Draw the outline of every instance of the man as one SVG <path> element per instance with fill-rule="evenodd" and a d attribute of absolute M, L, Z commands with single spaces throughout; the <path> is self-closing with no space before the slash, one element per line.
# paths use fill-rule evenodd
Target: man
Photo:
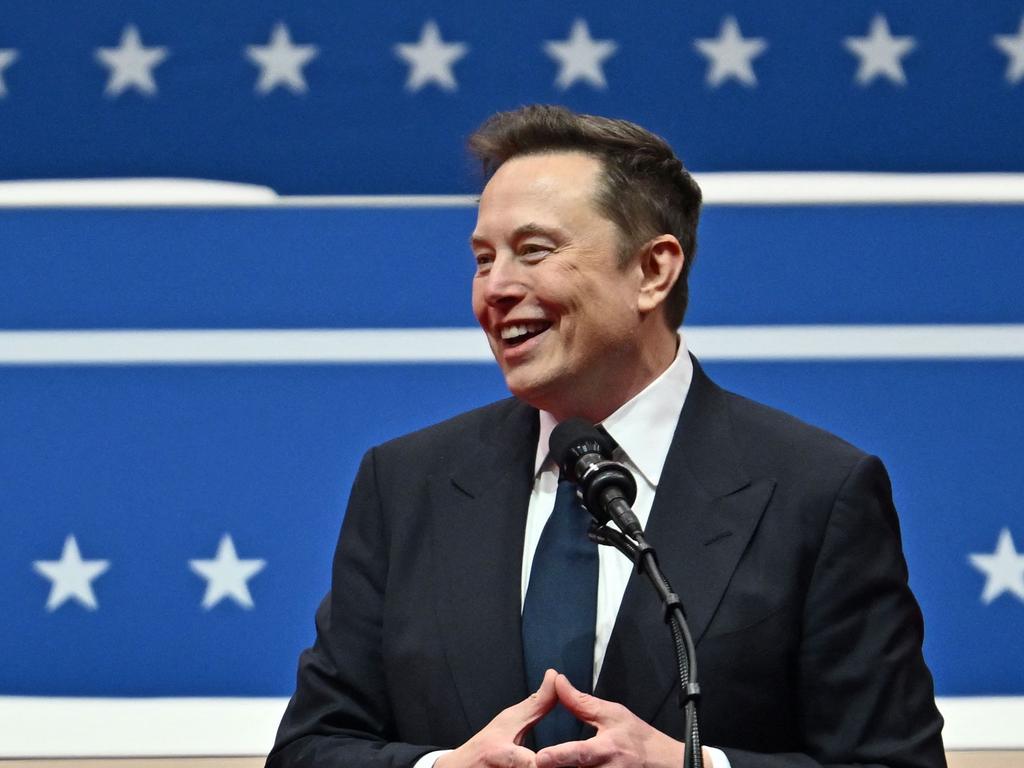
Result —
<path fill-rule="evenodd" d="M 679 766 L 685 749 L 672 646 L 655 599 L 620 554 L 603 546 L 598 554 L 596 613 L 591 611 L 593 674 L 566 679 L 557 659 L 547 673 L 536 652 L 579 607 L 574 602 L 555 614 L 530 608 L 550 568 L 545 540 L 559 514 L 557 469 L 547 456 L 547 439 L 556 422 L 575 416 L 603 424 L 638 480 L 636 510 L 687 613 L 698 649 L 705 763 L 715 767 L 847 765 L 940 766 L 945 764 L 931 680 L 921 654 L 922 622 L 908 585 L 889 481 L 881 464 L 839 439 L 716 387 L 689 355 L 677 329 L 684 316 L 701 192 L 665 142 L 637 126 L 551 107 L 531 107 L 493 117 L 469 141 L 489 175 L 470 243 L 477 262 L 472 306 L 514 397 L 370 450 L 360 467 L 336 552 L 332 590 L 317 612 L 317 642 L 300 660 L 298 684 L 267 765 L 382 766 Z M 557 705 L 585 724 L 571 737 L 550 743 L 530 731 Z"/>

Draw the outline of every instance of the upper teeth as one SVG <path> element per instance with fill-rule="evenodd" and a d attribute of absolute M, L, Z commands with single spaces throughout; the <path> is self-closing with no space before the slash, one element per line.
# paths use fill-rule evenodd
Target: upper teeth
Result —
<path fill-rule="evenodd" d="M 500 333 L 502 340 L 508 340 L 531 333 L 538 332 L 544 329 L 546 323 L 539 322 L 535 323 L 525 323 L 516 325 L 508 326 L 502 328 Z"/>

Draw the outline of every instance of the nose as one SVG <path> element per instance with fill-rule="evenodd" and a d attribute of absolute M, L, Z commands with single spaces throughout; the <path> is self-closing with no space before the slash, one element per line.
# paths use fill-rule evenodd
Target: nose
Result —
<path fill-rule="evenodd" d="M 487 273 L 483 278 L 483 298 L 488 305 L 496 307 L 504 305 L 514 304 L 524 297 L 527 291 L 525 267 L 512 255 L 506 255 L 499 253 L 494 258 Z"/>

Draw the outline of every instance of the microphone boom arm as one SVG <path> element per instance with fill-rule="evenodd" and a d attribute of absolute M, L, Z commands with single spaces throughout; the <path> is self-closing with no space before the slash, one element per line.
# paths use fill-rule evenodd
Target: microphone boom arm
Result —
<path fill-rule="evenodd" d="M 703 768 L 703 758 L 699 731 L 698 708 L 700 688 L 697 682 L 697 660 L 695 650 L 680 598 L 673 590 L 660 568 L 655 551 L 645 540 L 642 533 L 632 540 L 621 532 L 605 524 L 601 525 L 595 521 L 588 532 L 588 538 L 600 545 L 613 546 L 633 562 L 638 573 L 645 575 L 652 585 L 662 603 L 664 621 L 668 624 L 672 634 L 680 682 L 679 705 L 684 711 L 686 743 L 682 768 Z"/>

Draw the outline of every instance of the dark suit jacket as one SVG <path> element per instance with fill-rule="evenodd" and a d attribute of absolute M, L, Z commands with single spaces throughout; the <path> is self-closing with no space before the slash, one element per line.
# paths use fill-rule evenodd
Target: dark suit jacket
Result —
<path fill-rule="evenodd" d="M 701 720 L 704 743 L 724 749 L 734 767 L 840 765 L 945 766 L 931 678 L 922 658 L 922 617 L 910 591 L 888 476 L 879 460 L 789 416 L 721 390 L 698 367 L 666 461 L 646 532 L 668 577 L 683 601 L 696 643 L 702 692 Z M 317 643 L 300 657 L 297 688 L 284 716 L 268 766 L 406 766 L 431 749 L 456 747 L 504 708 L 526 697 L 520 630 L 520 574 L 524 527 L 539 427 L 536 410 L 509 399 L 377 447 L 365 456 L 356 479 L 335 557 L 332 589 L 317 613 Z M 671 639 L 650 586 L 633 574 L 623 601 L 594 694 L 620 702 L 662 731 L 683 739 Z"/>

